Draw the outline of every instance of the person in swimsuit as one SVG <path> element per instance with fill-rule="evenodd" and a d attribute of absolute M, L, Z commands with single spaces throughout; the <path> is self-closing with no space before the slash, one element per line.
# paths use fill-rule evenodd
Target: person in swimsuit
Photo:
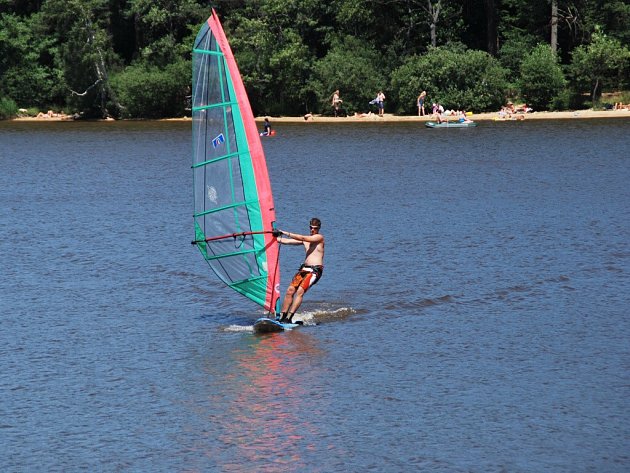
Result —
<path fill-rule="evenodd" d="M 281 307 L 280 322 L 297 323 L 292 321 L 293 316 L 300 306 L 302 302 L 304 294 L 321 278 L 323 271 L 324 247 L 324 236 L 318 233 L 321 227 L 321 221 L 317 218 L 310 219 L 310 235 L 303 235 L 274 229 L 273 233 L 279 244 L 296 245 L 303 245 L 306 253 L 304 262 L 299 268 L 287 290 Z"/>
<path fill-rule="evenodd" d="M 424 116 L 425 114 L 424 103 L 426 96 L 426 91 L 422 91 L 420 95 L 418 96 L 417 101 L 418 112 L 418 116 Z"/>
<path fill-rule="evenodd" d="M 340 104 L 344 101 L 340 98 L 340 94 L 339 90 L 337 90 L 333 93 L 332 98 L 332 100 L 331 104 L 333 109 L 334 116 L 337 117 L 340 111 Z"/>
<path fill-rule="evenodd" d="M 263 136 L 268 136 L 272 134 L 271 123 L 270 125 L 269 119 L 267 116 L 264 120 L 263 127 L 263 132 L 260 134 Z"/>

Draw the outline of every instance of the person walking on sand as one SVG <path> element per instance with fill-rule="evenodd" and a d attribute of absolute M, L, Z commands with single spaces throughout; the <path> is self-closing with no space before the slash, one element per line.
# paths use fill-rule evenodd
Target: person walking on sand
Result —
<path fill-rule="evenodd" d="M 426 96 L 426 91 L 422 91 L 420 95 L 418 96 L 417 100 L 418 112 L 418 116 L 424 116 L 425 114 L 424 103 Z"/>
<path fill-rule="evenodd" d="M 344 101 L 340 98 L 339 92 L 340 94 L 339 90 L 336 90 L 333 94 L 332 98 L 332 102 L 331 104 L 333 109 L 334 115 L 336 118 L 338 116 L 340 104 Z"/>
<path fill-rule="evenodd" d="M 306 253 L 304 262 L 299 268 L 287 290 L 281 308 L 281 312 L 279 321 L 285 323 L 298 323 L 292 321 L 292 317 L 299 308 L 302 302 L 304 294 L 321 278 L 323 271 L 324 249 L 324 236 L 318 233 L 321 227 L 321 221 L 317 218 L 311 218 L 309 223 L 310 231 L 310 235 L 304 235 L 278 230 L 273 230 L 273 235 L 276 237 L 279 244 L 294 245 L 303 245 Z"/>

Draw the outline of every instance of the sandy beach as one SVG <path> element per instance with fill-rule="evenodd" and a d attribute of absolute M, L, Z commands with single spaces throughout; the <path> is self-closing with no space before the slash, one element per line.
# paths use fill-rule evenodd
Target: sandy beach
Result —
<path fill-rule="evenodd" d="M 383 117 L 373 114 L 366 117 L 357 116 L 339 117 L 322 116 L 314 115 L 312 119 L 305 121 L 303 117 L 269 117 L 272 122 L 281 123 L 339 123 L 350 122 L 354 123 L 361 122 L 419 122 L 434 121 L 436 117 L 432 115 L 418 116 L 400 116 L 386 113 Z M 630 110 L 616 110 L 596 111 L 588 109 L 587 110 L 552 112 L 535 112 L 531 113 L 514 115 L 514 117 L 519 116 L 525 116 L 524 120 L 576 119 L 613 118 L 630 118 Z M 504 119 L 500 119 L 498 112 L 493 112 L 489 113 L 473 113 L 469 118 L 474 121 L 511 121 Z M 263 121 L 265 117 L 256 117 L 256 121 Z"/>
<path fill-rule="evenodd" d="M 277 123 L 352 123 L 365 122 L 369 123 L 376 122 L 390 123 L 407 122 L 423 122 L 436 120 L 433 115 L 417 116 L 403 116 L 386 113 L 382 118 L 375 114 L 363 117 L 359 116 L 337 117 L 315 115 L 307 121 L 302 117 L 269 116 L 271 121 Z M 526 120 L 578 119 L 615 118 L 630 118 L 630 110 L 626 109 L 620 110 L 613 110 L 597 111 L 586 109 L 586 110 L 551 112 L 536 112 L 524 114 Z M 12 119 L 16 121 L 42 122 L 59 121 L 74 121 L 72 116 L 61 115 L 52 117 L 23 117 Z M 511 121 L 504 119 L 500 119 L 497 111 L 489 113 L 473 113 L 469 118 L 475 121 Z M 182 121 L 191 120 L 190 117 L 162 119 L 168 121 Z M 266 116 L 255 117 L 256 122 L 262 122 Z M 97 121 L 115 121 L 110 118 Z"/>

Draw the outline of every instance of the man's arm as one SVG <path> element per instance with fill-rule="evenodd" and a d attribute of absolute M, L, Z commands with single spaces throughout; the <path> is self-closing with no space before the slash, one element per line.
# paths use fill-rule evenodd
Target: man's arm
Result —
<path fill-rule="evenodd" d="M 292 244 L 294 245 L 301 244 L 304 242 L 315 242 L 317 243 L 323 241 L 323 236 L 318 234 L 314 235 L 303 235 L 289 232 L 279 231 L 284 236 L 278 237 L 278 242 L 282 244 Z"/>

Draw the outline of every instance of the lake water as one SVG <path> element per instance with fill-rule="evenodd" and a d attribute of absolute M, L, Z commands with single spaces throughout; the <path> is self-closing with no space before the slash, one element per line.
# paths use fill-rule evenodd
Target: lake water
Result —
<path fill-rule="evenodd" d="M 278 135 L 264 141 L 281 229 L 307 234 L 310 216 L 320 217 L 328 244 L 324 279 L 307 294 L 301 315 L 311 325 L 283 334 L 255 336 L 250 325 L 261 313 L 255 306 L 221 285 L 193 246 L 190 123 L 0 123 L 0 256 L 2 275 L 0 282 L 0 471 L 277 472 L 627 472 L 630 468 L 630 125 L 629 119 L 482 123 L 475 129 L 429 130 L 418 124 L 277 125 Z M 281 249 L 283 289 L 304 255 L 298 247 Z"/>

